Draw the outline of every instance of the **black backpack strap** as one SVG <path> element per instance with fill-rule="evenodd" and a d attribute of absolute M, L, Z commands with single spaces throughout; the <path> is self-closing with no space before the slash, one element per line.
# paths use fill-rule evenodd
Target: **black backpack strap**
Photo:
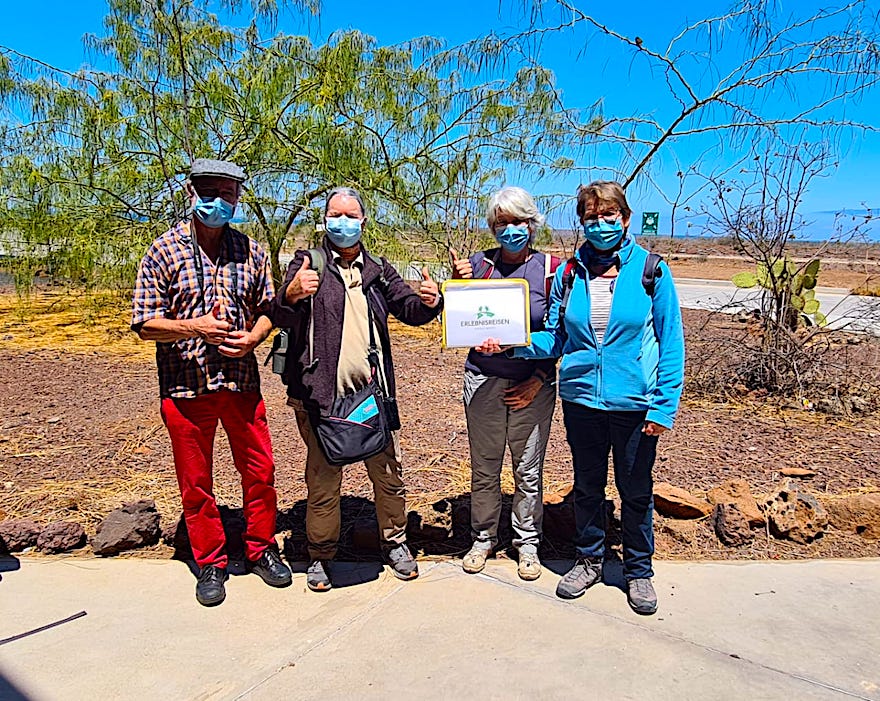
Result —
<path fill-rule="evenodd" d="M 307 253 L 310 259 L 311 268 L 315 270 L 318 274 L 319 280 L 319 284 L 323 277 L 324 271 L 326 267 L 326 256 L 323 249 L 317 248 L 308 249 Z"/>
<path fill-rule="evenodd" d="M 645 290 L 649 295 L 653 295 L 656 279 L 662 276 L 662 271 L 659 267 L 663 257 L 656 253 L 649 252 L 646 259 L 642 275 L 642 283 Z"/>
<path fill-rule="evenodd" d="M 371 260 L 378 266 L 380 270 L 379 279 L 381 286 L 382 284 L 383 289 L 387 288 L 387 280 L 384 273 L 384 266 L 385 262 L 383 258 L 374 255 L 365 251 L 367 257 Z"/>

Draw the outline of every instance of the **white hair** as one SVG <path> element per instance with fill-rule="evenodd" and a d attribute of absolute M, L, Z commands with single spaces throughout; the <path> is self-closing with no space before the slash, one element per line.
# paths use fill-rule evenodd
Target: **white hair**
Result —
<path fill-rule="evenodd" d="M 538 211 L 534 198 L 524 189 L 516 186 L 507 186 L 497 191 L 490 196 L 487 208 L 487 222 L 490 229 L 494 231 L 495 225 L 499 212 L 503 212 L 515 218 L 528 221 L 530 230 L 533 235 L 545 223 L 545 216 Z"/>

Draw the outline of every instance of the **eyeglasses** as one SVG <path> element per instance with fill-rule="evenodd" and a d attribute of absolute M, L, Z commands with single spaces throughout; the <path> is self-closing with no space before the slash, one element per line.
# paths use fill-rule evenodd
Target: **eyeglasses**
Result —
<path fill-rule="evenodd" d="M 620 215 L 620 210 L 615 209 L 602 212 L 590 213 L 584 213 L 584 221 L 588 221 L 601 219 L 604 221 L 611 223 L 617 220 Z"/>

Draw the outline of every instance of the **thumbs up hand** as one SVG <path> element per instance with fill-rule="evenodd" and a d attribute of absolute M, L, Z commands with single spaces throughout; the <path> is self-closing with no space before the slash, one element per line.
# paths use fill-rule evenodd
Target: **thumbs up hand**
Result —
<path fill-rule="evenodd" d="M 288 303 L 292 305 L 316 293 L 319 286 L 319 276 L 317 271 L 310 267 L 311 262 L 309 257 L 305 256 L 302 264 L 287 288 L 285 296 Z"/>
<path fill-rule="evenodd" d="M 427 266 L 423 266 L 422 271 L 422 279 L 419 290 L 419 294 L 423 304 L 431 308 L 435 308 L 439 304 L 440 296 L 438 286 L 436 282 L 432 280 Z"/>
<path fill-rule="evenodd" d="M 469 279 L 473 277 L 473 268 L 468 258 L 460 259 L 457 252 L 454 248 L 450 247 L 448 248 L 449 254 L 452 265 L 454 279 Z"/>

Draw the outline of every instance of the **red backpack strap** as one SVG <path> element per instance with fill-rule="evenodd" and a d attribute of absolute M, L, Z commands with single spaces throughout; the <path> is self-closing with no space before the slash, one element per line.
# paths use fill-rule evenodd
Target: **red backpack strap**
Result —
<path fill-rule="evenodd" d="M 570 295 L 574 281 L 575 270 L 577 263 L 577 259 L 573 257 L 566 262 L 562 278 L 563 290 L 563 295 L 558 317 L 560 322 L 564 324 L 565 315 Z"/>
<path fill-rule="evenodd" d="M 489 279 L 496 266 L 498 256 L 500 256 L 500 249 L 490 249 L 487 251 L 482 252 L 483 258 L 482 263 L 484 267 L 480 272 L 479 276 L 475 275 L 474 278 L 478 277 L 482 279 Z M 491 257 L 487 254 L 495 250 L 495 255 Z"/>
<path fill-rule="evenodd" d="M 561 263 L 561 259 L 555 256 L 549 255 L 545 253 L 545 299 L 549 301 L 554 276 L 556 271 Z"/>

